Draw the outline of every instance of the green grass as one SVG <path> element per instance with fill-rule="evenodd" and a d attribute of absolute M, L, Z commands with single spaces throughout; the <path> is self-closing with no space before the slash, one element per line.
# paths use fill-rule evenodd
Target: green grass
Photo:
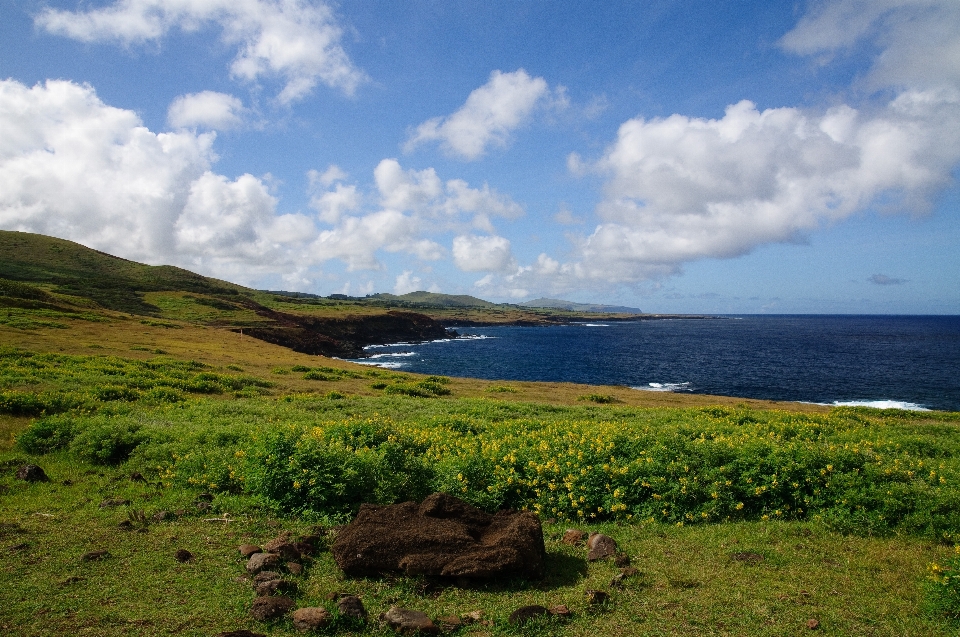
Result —
<path fill-rule="evenodd" d="M 955 633 L 954 543 L 960 530 L 960 415 L 842 408 L 819 414 L 734 407 L 640 408 L 589 400 L 568 406 L 444 395 L 459 381 L 376 370 L 265 363 L 263 374 L 317 386 L 316 393 L 293 393 L 245 371 L 250 364 L 215 366 L 167 357 L 147 359 L 41 353 L 9 348 L 0 350 L 0 428 L 9 436 L 0 451 L 0 550 L 6 551 L 0 626 L 12 634 L 203 635 L 243 627 L 273 635 L 294 635 L 288 620 L 263 625 L 247 618 L 253 595 L 235 547 L 245 541 L 264 542 L 285 529 L 299 532 L 348 520 L 361 502 L 397 502 L 444 490 L 488 510 L 508 507 L 534 509 L 546 523 L 548 567 L 544 581 L 511 581 L 462 589 L 404 577 L 345 580 L 326 553 L 319 554 L 301 579 L 297 604 L 333 606 L 324 596 L 334 591 L 360 594 L 373 616 L 395 603 L 422 610 L 433 617 L 482 610 L 494 624 L 463 627 L 468 635 L 779 635 L 807 633 L 806 620 L 817 619 L 824 635 L 946 635 Z M 603 531 L 616 539 L 641 573 L 616 590 L 609 585 L 617 570 L 611 563 L 587 564 L 583 550 L 558 541 L 569 527 Z M 568 604 L 574 618 L 515 630 L 505 620 L 517 606 Z M 12 476 L 18 464 L 30 461 L 44 466 L 52 482 L 26 485 Z M 583 593 L 591 587 L 612 593 L 608 606 L 591 611 Z M 361 397 L 342 388 L 376 379 L 382 394 Z M 388 634 L 376 624 L 355 630 L 339 622 L 337 634 Z M 95 548 L 111 551 L 105 561 L 82 562 L 79 556 Z M 211 510 L 198 511 L 195 498 L 203 491 L 213 495 Z M 194 562 L 179 563 L 172 556 L 181 547 L 195 554 Z M 99 507 L 109 497 L 131 501 L 128 507 Z M 151 518 L 158 511 L 181 512 L 162 522 Z M 117 526 L 133 519 L 144 533 Z M 391 387 L 419 389 L 424 395 L 397 392 Z"/>

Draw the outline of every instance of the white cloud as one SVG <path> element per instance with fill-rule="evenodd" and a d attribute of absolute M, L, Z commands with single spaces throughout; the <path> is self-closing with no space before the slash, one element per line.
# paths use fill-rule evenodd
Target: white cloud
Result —
<path fill-rule="evenodd" d="M 564 264 L 545 255 L 498 281 L 502 294 L 521 288 L 561 291 L 592 285 L 634 284 L 679 273 L 684 263 L 700 259 L 736 257 L 768 243 L 794 241 L 822 227 L 870 210 L 886 213 L 924 214 L 948 183 L 960 159 L 960 5 L 952 0 L 858 1 L 842 0 L 817 4 L 780 43 L 786 50 L 803 54 L 832 54 L 866 40 L 882 49 L 865 80 L 873 88 L 896 88 L 900 93 L 883 103 L 859 108 L 843 105 L 822 111 L 786 107 L 760 110 L 747 100 L 729 106 L 721 119 L 703 119 L 676 114 L 665 118 L 633 118 L 621 124 L 616 140 L 593 162 L 571 153 L 567 166 L 573 174 L 596 174 L 604 177 L 603 197 L 595 211 L 602 221 L 589 236 L 573 237 L 574 257 Z"/>
<path fill-rule="evenodd" d="M 336 224 L 344 214 L 358 210 L 361 203 L 361 197 L 355 185 L 346 185 L 338 183 L 333 190 L 317 194 L 310 199 L 310 206 L 318 211 L 320 220 L 330 224 Z"/>
<path fill-rule="evenodd" d="M 396 277 L 394 289 L 394 294 L 401 295 L 420 290 L 421 280 L 419 277 L 413 276 L 412 271 L 407 270 Z"/>
<path fill-rule="evenodd" d="M 456 237 L 453 241 L 452 252 L 455 264 L 459 269 L 470 272 L 485 271 L 502 272 L 516 267 L 510 248 L 510 241 L 504 237 L 492 236 L 463 235 Z"/>
<path fill-rule="evenodd" d="M 233 181 L 210 170 L 216 158 L 212 148 L 214 133 L 153 133 L 145 127 L 134 112 L 105 105 L 90 87 L 63 81 L 51 81 L 31 87 L 9 80 L 0 83 L 0 154 L 0 227 L 47 234 L 73 240 L 109 253 L 150 263 L 172 263 L 222 277 L 251 281 L 263 273 L 280 271 L 300 259 L 299 246 L 317 234 L 312 222 L 300 215 L 276 215 L 276 202 L 260 179 L 245 174 Z"/>
<path fill-rule="evenodd" d="M 928 89 L 945 84 L 960 85 L 960 4 L 954 0 L 837 0 L 827 3 L 817 3 L 780 42 L 787 51 L 803 55 L 831 56 L 849 49 L 862 40 L 871 40 L 883 50 L 875 59 L 867 79 L 873 88 L 890 87 Z"/>
<path fill-rule="evenodd" d="M 158 134 L 146 128 L 135 112 L 104 105 L 92 88 L 65 81 L 51 81 L 31 87 L 9 79 L 0 86 L 0 184 L 0 228 L 35 232 L 69 239 L 109 253 L 144 262 L 176 264 L 205 274 L 251 284 L 267 279 L 298 287 L 316 279 L 316 268 L 330 259 L 341 259 L 350 270 L 383 269 L 378 257 L 383 253 L 401 253 L 425 262 L 451 257 L 444 245 L 452 234 L 462 234 L 480 219 L 521 214 L 520 206 L 486 186 L 474 189 L 461 180 L 442 181 L 433 169 L 405 170 L 395 159 L 382 160 L 373 175 L 376 192 L 365 198 L 355 184 L 344 183 L 345 173 L 335 167 L 307 174 L 311 184 L 311 206 L 319 212 L 319 221 L 301 213 L 281 214 L 266 178 L 245 174 L 233 179 L 215 172 L 214 134 L 185 130 Z M 510 252 L 497 252 L 497 238 L 485 238 L 493 243 L 475 246 L 463 264 L 485 259 L 494 264 Z M 325 231 L 319 227 L 320 220 L 330 225 Z"/>
<path fill-rule="evenodd" d="M 425 142 L 438 141 L 447 152 L 466 160 L 475 160 L 484 155 L 489 146 L 504 146 L 508 143 L 511 133 L 529 120 L 536 106 L 550 99 L 551 93 L 547 83 L 543 78 L 530 76 L 524 69 L 509 73 L 504 73 L 498 70 L 492 72 L 487 83 L 471 92 L 463 106 L 451 115 L 444 117 L 437 117 L 420 124 L 410 137 L 404 148 L 408 151 Z M 563 92 L 558 90 L 556 100 L 563 102 Z"/>
<path fill-rule="evenodd" d="M 241 100 L 231 95 L 210 91 L 204 91 L 199 93 L 183 95 L 176 98 L 171 104 L 168 110 L 167 121 L 172 128 L 189 128 L 204 127 L 209 129 L 224 130 L 240 126 L 243 121 L 243 116 L 246 110 L 243 106 Z"/>
<path fill-rule="evenodd" d="M 116 42 L 126 45 L 140 44 L 159 40 L 175 28 L 188 32 L 194 32 L 214 23 L 222 29 L 222 39 L 226 44 L 237 47 L 237 55 L 231 66 L 231 75 L 252 82 L 264 77 L 280 77 L 285 83 L 277 98 L 283 104 L 303 98 L 320 82 L 351 94 L 366 76 L 353 65 L 341 44 L 342 31 L 330 7 L 323 3 L 297 0 L 119 0 L 107 6 L 78 12 L 45 9 L 35 17 L 36 24 L 51 33 L 86 42 Z"/>

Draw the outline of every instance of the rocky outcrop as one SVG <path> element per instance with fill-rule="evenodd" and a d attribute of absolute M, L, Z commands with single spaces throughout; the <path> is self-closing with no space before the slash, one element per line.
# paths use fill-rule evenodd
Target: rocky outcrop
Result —
<path fill-rule="evenodd" d="M 363 347 L 369 345 L 413 341 L 427 341 L 456 336 L 455 332 L 448 332 L 441 323 L 427 316 L 413 312 L 390 311 L 383 314 L 347 316 L 340 318 L 328 318 L 312 317 L 276 312 L 262 308 L 257 313 L 275 321 L 275 326 L 244 328 L 243 334 L 306 354 L 343 357 L 364 357 Z"/>
<path fill-rule="evenodd" d="M 334 559 L 345 574 L 353 576 L 374 575 L 391 572 L 449 578 L 457 580 L 486 579 L 503 576 L 539 577 L 543 574 L 545 551 L 541 525 L 537 517 L 530 512 L 500 511 L 492 516 L 454 497 L 444 494 L 432 494 L 421 503 L 411 502 L 386 506 L 363 504 L 355 520 L 340 532 L 332 548 Z"/>

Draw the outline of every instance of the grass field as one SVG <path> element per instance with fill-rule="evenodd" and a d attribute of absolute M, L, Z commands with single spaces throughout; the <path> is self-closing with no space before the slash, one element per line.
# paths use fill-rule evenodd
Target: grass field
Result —
<path fill-rule="evenodd" d="M 895 636 L 955 635 L 960 624 L 960 413 L 869 410 L 577 385 L 426 377 L 300 354 L 229 330 L 263 318 L 231 299 L 243 291 L 178 270 L 154 271 L 108 259 L 109 275 L 127 287 L 93 286 L 100 258 L 53 242 L 42 260 L 4 268 L 0 291 L 0 548 L 2 573 L 0 630 L 9 635 L 203 635 L 243 628 L 271 635 L 296 635 L 288 619 L 263 624 L 248 617 L 253 593 L 236 546 L 245 542 L 263 543 L 285 530 L 301 535 L 348 521 L 361 502 L 396 502 L 443 490 L 489 510 L 510 506 L 536 511 L 545 523 L 547 577 L 459 588 L 404 576 L 346 580 L 322 550 L 299 577 L 298 606 L 325 605 L 336 617 L 327 634 L 388 634 L 376 621 L 361 627 L 338 615 L 328 593 L 359 594 L 373 617 L 395 604 L 421 610 L 435 618 L 481 610 L 488 621 L 459 628 L 464 635 L 836 635 Z M 600 530 L 616 539 L 639 573 L 612 587 L 618 568 L 610 562 L 587 563 L 584 549 L 559 542 L 565 529 Z M 568 605 L 573 617 L 514 628 L 506 619 L 521 604 Z M 263 296 L 283 311 L 347 313 L 361 310 L 347 302 L 301 303 Z M 14 476 L 25 462 L 41 465 L 51 481 L 28 483 Z M 588 606 L 587 588 L 611 593 L 605 606 Z M 498 312 L 501 308 L 463 309 L 455 305 L 437 312 Z M 193 554 L 185 563 L 174 558 L 179 548 Z M 109 552 L 100 559 L 81 559 L 96 550 Z M 8 280 L 19 272 L 29 283 Z"/>

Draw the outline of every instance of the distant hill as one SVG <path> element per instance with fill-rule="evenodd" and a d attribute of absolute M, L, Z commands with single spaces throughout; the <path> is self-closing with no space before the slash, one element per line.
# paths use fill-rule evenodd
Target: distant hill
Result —
<path fill-rule="evenodd" d="M 554 309 L 578 312 L 605 313 L 617 313 L 642 314 L 642 310 L 630 307 L 598 304 L 588 304 L 548 298 L 540 298 L 518 304 L 523 307 Z"/>
<path fill-rule="evenodd" d="M 372 295 L 365 298 L 390 301 L 413 305 L 438 307 L 487 308 L 497 307 L 497 304 L 467 295 L 451 295 L 421 291 L 417 291 L 401 295 L 382 293 Z"/>
<path fill-rule="evenodd" d="M 27 283 L 54 285 L 59 293 L 89 299 L 108 309 L 143 315 L 154 315 L 158 309 L 144 302 L 142 296 L 144 292 L 175 290 L 229 298 L 253 291 L 225 281 L 207 277 L 173 266 L 149 266 L 94 250 L 74 242 L 37 234 L 12 231 L 0 231 L 0 278 Z"/>

